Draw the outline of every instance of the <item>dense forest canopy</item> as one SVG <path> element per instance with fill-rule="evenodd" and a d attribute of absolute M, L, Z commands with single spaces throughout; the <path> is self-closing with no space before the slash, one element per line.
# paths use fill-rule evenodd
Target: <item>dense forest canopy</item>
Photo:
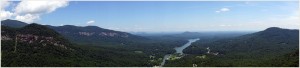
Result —
<path fill-rule="evenodd" d="M 59 26 L 43 25 L 32 23 L 34 24 L 26 24 L 26 23 L 14 20 L 5 20 L 1 22 L 1 57 L 2 67 L 70 67 L 84 66 L 93 67 L 138 67 L 146 67 L 159 66 L 164 59 L 164 56 L 168 54 L 174 54 L 171 59 L 167 60 L 164 66 L 169 67 L 189 67 L 193 66 L 204 67 L 276 67 L 299 67 L 299 30 L 284 29 L 276 27 L 271 27 L 258 32 L 185 32 L 177 34 L 155 35 L 136 35 L 125 32 L 111 30 L 93 26 L 80 27 L 71 25 Z M 173 59 L 177 57 L 174 48 L 179 47 L 187 43 L 189 39 L 193 38 L 201 38 L 182 51 L 186 54 L 177 59 Z"/>

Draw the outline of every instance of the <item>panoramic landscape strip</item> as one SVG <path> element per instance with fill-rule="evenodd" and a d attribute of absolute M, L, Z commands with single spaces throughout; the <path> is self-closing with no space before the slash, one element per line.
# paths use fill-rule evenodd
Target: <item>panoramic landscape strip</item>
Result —
<path fill-rule="evenodd" d="M 300 27 L 299 1 L 79 1 L 57 0 L 24 0 L 18 1 L 0 0 L 1 10 L 1 67 L 299 67 L 299 25 Z"/>

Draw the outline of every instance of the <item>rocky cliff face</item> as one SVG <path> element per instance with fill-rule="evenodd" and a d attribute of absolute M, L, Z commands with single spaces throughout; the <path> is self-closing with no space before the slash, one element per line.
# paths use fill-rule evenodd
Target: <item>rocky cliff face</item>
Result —
<path fill-rule="evenodd" d="M 47 46 L 52 46 L 59 47 L 64 49 L 68 49 L 72 50 L 73 49 L 69 47 L 66 45 L 70 45 L 70 43 L 54 31 L 48 28 L 48 29 L 44 26 L 36 24 L 31 24 L 29 25 L 19 29 L 16 29 L 4 26 L 0 27 L 2 28 L 1 33 L 1 40 L 2 42 L 6 42 L 13 41 L 14 46 L 17 46 L 19 44 L 25 44 L 29 46 L 29 45 L 34 47 L 35 48 L 39 48 Z M 43 27 L 43 29 L 39 30 L 37 30 L 41 27 Z M 30 32 L 30 31 L 34 31 L 35 32 Z M 47 35 L 42 35 L 45 34 Z"/>

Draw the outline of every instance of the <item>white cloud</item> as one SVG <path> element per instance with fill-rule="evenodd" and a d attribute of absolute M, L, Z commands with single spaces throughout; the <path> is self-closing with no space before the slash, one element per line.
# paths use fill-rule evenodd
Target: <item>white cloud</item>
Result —
<path fill-rule="evenodd" d="M 89 21 L 85 24 L 90 25 L 96 22 L 93 20 L 91 20 Z"/>
<path fill-rule="evenodd" d="M 10 2 L 9 2 L 6 0 L 1 0 L 0 3 L 0 9 L 2 10 L 9 6 Z"/>
<path fill-rule="evenodd" d="M 228 8 L 223 8 L 219 10 L 225 12 L 227 11 L 230 11 L 230 9 Z"/>
<path fill-rule="evenodd" d="M 300 11 L 298 10 L 296 11 L 294 11 L 293 14 L 288 17 L 287 16 L 287 20 L 290 20 L 299 22 L 300 20 Z"/>
<path fill-rule="evenodd" d="M 18 4 L 15 9 L 15 13 L 20 14 L 38 14 L 49 13 L 54 11 L 58 8 L 67 6 L 68 5 L 68 1 L 64 0 L 60 0 L 48 1 L 36 1 L 24 0 Z"/>
<path fill-rule="evenodd" d="M 9 11 L 0 11 L 0 19 L 3 20 L 11 18 L 11 16 L 14 14 Z"/>
<path fill-rule="evenodd" d="M 37 15 L 31 14 L 27 14 L 25 15 L 21 15 L 23 16 L 18 15 L 14 18 L 17 20 L 18 20 L 28 23 L 33 23 L 34 21 L 39 19 L 40 17 L 40 16 L 36 14 Z"/>
<path fill-rule="evenodd" d="M 7 11 L 5 11 L 5 7 L 9 6 L 10 4 L 11 3 L 6 0 L 1 0 L 1 13 L 0 11 L 1 16 L 1 20 L 7 19 L 13 17 L 17 20 L 22 21 L 27 23 L 31 23 L 37 20 L 39 20 L 41 15 L 45 14 L 50 13 L 60 8 L 64 7 L 68 5 L 68 1 L 66 0 L 60 0 L 50 1 L 44 0 L 40 1 L 36 0 L 23 0 L 19 3 L 18 3 L 16 7 L 11 7 L 13 8 L 13 12 Z"/>
<path fill-rule="evenodd" d="M 230 9 L 228 8 L 222 8 L 216 11 L 214 12 L 218 13 L 230 11 Z"/>
<path fill-rule="evenodd" d="M 11 3 L 6 0 L 1 0 L 0 3 L 0 11 L 1 9 L 0 14 L 0 20 L 4 20 L 9 18 L 14 14 L 12 12 L 8 11 L 7 11 L 4 9 L 10 5 L 10 4 Z"/>

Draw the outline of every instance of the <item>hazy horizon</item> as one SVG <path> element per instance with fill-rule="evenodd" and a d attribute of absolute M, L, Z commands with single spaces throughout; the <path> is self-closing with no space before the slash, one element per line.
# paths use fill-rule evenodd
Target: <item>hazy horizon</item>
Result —
<path fill-rule="evenodd" d="M 277 27 L 291 29 L 298 29 L 300 25 L 299 22 L 299 13 L 298 1 L 226 1 L 222 2 L 210 1 L 198 1 L 188 2 L 182 1 L 178 2 L 166 1 L 150 1 L 146 2 L 132 1 L 124 1 L 120 2 L 108 1 L 51 1 L 51 4 L 44 4 L 48 1 L 9 1 L 1 0 L 1 20 L 8 19 L 19 20 L 28 23 L 35 22 L 39 24 L 58 26 L 65 25 L 87 26 L 90 25 L 94 26 L 98 26 L 102 28 L 109 29 L 126 32 L 181 32 L 188 31 L 192 32 L 211 31 L 260 31 L 265 29 L 269 27 Z"/>

